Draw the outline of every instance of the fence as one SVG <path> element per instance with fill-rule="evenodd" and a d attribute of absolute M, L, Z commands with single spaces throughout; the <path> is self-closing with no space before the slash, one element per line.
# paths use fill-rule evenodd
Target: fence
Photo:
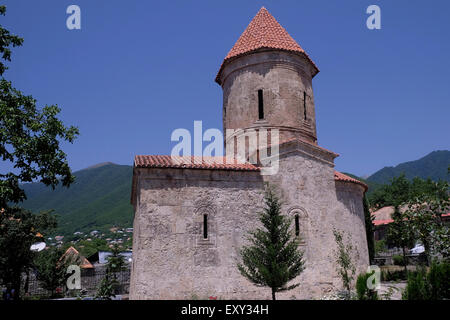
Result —
<path fill-rule="evenodd" d="M 102 280 L 106 274 L 106 268 L 103 266 L 98 266 L 94 269 L 82 270 L 81 275 L 81 290 L 73 290 L 69 291 L 65 285 L 61 288 L 58 289 L 58 292 L 64 294 L 65 296 L 77 294 L 81 291 L 85 295 L 94 296 Z M 28 297 L 39 296 L 49 296 L 50 292 L 44 289 L 34 273 L 30 272 L 28 276 L 28 281 L 26 275 L 23 276 L 22 288 L 21 292 L 23 297 L 30 296 Z M 115 294 L 129 294 L 130 274 L 130 267 L 125 270 L 116 273 L 116 277 L 118 284 Z"/>

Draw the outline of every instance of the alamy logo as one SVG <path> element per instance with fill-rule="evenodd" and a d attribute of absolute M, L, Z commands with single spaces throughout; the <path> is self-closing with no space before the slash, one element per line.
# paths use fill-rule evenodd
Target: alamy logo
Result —
<path fill-rule="evenodd" d="M 367 14 L 371 14 L 367 19 L 366 24 L 367 28 L 371 30 L 376 29 L 381 29 L 381 10 L 379 6 L 377 5 L 371 5 L 367 8 L 366 12 Z"/>
<path fill-rule="evenodd" d="M 368 277 L 366 284 L 368 289 L 373 290 L 379 290 L 381 287 L 381 273 L 380 268 L 376 265 L 372 265 L 368 267 L 367 272 L 368 273 L 372 275 Z"/>
<path fill-rule="evenodd" d="M 243 129 L 226 129 L 226 154 L 224 157 L 224 138 L 222 133 L 218 128 L 207 129 L 203 134 L 202 121 L 194 121 L 194 130 L 193 139 L 190 131 L 183 128 L 179 128 L 173 131 L 171 135 L 171 142 L 179 142 L 172 148 L 171 155 L 172 159 L 183 159 L 185 163 L 201 164 L 203 159 L 207 158 L 218 164 L 243 164 L 248 163 L 260 166 L 261 175 L 272 175 L 278 173 L 279 147 L 279 129 L 273 129 L 269 130 L 261 128 L 257 130 L 253 129 L 241 130 Z M 210 142 L 204 149 L 203 142 Z M 194 157 L 191 157 L 192 153 L 192 148 Z"/>
<path fill-rule="evenodd" d="M 79 6 L 77 5 L 71 5 L 67 7 L 66 12 L 66 13 L 71 15 L 66 19 L 66 25 L 69 30 L 73 30 L 75 29 L 80 30 L 81 28 L 81 10 Z"/>
<path fill-rule="evenodd" d="M 67 288 L 70 290 L 77 289 L 81 289 L 81 271 L 79 266 L 75 265 L 70 265 L 67 269 L 66 273 L 71 275 L 68 278 L 66 282 Z"/>

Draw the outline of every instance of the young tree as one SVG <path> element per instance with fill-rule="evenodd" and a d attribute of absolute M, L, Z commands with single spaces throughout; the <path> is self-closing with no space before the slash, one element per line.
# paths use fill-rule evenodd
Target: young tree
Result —
<path fill-rule="evenodd" d="M 122 271 L 126 269 L 126 263 L 124 257 L 119 253 L 121 252 L 119 247 L 116 243 L 112 249 L 112 253 L 107 259 L 106 273 L 99 286 L 96 294 L 96 298 L 104 299 L 108 300 L 115 296 L 115 294 L 119 285 L 119 281 L 117 279 L 117 273 Z"/>
<path fill-rule="evenodd" d="M 115 297 L 115 286 L 116 282 L 112 279 L 110 274 L 106 273 L 105 277 L 102 279 L 96 293 L 95 297 L 96 299 L 105 300 L 111 300 L 112 297 Z"/>
<path fill-rule="evenodd" d="M 290 230 L 290 221 L 281 214 L 281 204 L 273 189 L 269 187 L 266 190 L 264 201 L 265 207 L 259 218 L 263 228 L 259 228 L 254 231 L 249 233 L 248 239 L 251 245 L 242 247 L 240 254 L 243 262 L 238 264 L 238 269 L 242 275 L 258 286 L 266 286 L 271 288 L 272 298 L 275 301 L 277 292 L 290 290 L 300 285 L 298 284 L 287 285 L 289 281 L 295 279 L 304 269 L 303 253 L 299 251 L 297 239 Z"/>
<path fill-rule="evenodd" d="M 120 254 L 121 252 L 119 247 L 116 243 L 114 245 L 111 252 L 112 254 L 106 259 L 108 260 L 107 265 L 107 273 L 111 274 L 114 280 L 118 280 L 117 279 L 116 273 L 120 272 L 126 269 L 126 263 L 124 257 Z"/>
<path fill-rule="evenodd" d="M 336 266 L 336 270 L 340 276 L 342 280 L 344 288 L 347 290 L 348 298 L 350 298 L 351 294 L 351 284 L 354 278 L 356 270 L 355 264 L 352 260 L 352 255 L 355 254 L 357 255 L 358 253 L 352 244 L 351 238 L 349 235 L 348 239 L 347 244 L 344 243 L 343 234 L 342 232 L 335 229 L 333 229 L 333 233 L 337 247 L 337 250 L 335 250 Z"/>
<path fill-rule="evenodd" d="M 412 225 L 411 220 L 407 219 L 406 215 L 401 213 L 398 207 L 396 206 L 392 215 L 393 222 L 389 224 L 387 229 L 386 238 L 388 244 L 395 247 L 402 248 L 403 260 L 404 271 L 406 277 L 407 273 L 408 258 L 407 255 L 407 249 L 413 247 L 415 242 L 416 238 Z"/>
<path fill-rule="evenodd" d="M 66 272 L 66 266 L 60 260 L 60 259 L 64 252 L 56 247 L 51 247 L 48 249 L 38 253 L 34 261 L 34 265 L 36 272 L 37 278 L 41 284 L 43 288 L 51 292 L 51 297 L 54 297 L 57 288 L 63 286 L 65 281 L 67 277 Z"/>

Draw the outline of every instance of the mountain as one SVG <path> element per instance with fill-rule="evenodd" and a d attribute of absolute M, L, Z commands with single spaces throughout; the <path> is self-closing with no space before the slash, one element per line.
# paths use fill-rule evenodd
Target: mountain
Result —
<path fill-rule="evenodd" d="M 366 179 L 368 183 L 384 184 L 389 183 L 392 178 L 404 173 L 407 179 L 412 179 L 415 177 L 419 177 L 423 179 L 431 178 L 431 179 L 436 181 L 440 179 L 445 180 L 450 182 L 450 174 L 448 174 L 448 169 L 450 165 L 450 151 L 446 150 L 442 150 L 440 151 L 434 151 L 423 157 L 417 160 L 402 163 L 394 167 L 386 167 L 374 173 Z"/>
<path fill-rule="evenodd" d="M 44 210 L 53 209 L 60 217 L 58 221 L 58 233 L 68 236 L 77 231 L 88 232 L 96 229 L 100 231 L 105 230 L 113 226 L 132 227 L 133 212 L 130 200 L 132 173 L 132 166 L 103 163 L 73 173 L 77 180 L 68 188 L 59 186 L 54 190 L 39 183 L 33 183 L 22 185 L 28 198 L 22 205 L 25 208 L 37 212 Z"/>

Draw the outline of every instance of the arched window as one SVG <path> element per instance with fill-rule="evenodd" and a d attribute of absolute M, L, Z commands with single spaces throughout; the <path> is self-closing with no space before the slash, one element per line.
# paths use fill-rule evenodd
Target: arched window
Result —
<path fill-rule="evenodd" d="M 295 206 L 288 210 L 288 215 L 293 223 L 292 231 L 298 239 L 300 246 L 307 247 L 310 229 L 308 216 L 306 210 L 300 207 Z"/>
<path fill-rule="evenodd" d="M 209 201 L 199 201 L 195 204 L 194 215 L 194 223 L 191 230 L 195 235 L 195 246 L 211 245 L 216 246 L 217 230 L 217 224 L 215 218 L 215 212 L 216 214 L 215 206 Z"/>

